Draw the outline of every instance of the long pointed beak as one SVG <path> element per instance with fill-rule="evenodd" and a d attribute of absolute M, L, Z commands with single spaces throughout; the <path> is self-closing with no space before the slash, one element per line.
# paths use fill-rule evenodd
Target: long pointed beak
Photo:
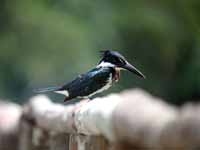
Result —
<path fill-rule="evenodd" d="M 133 73 L 134 73 L 140 77 L 145 79 L 146 78 L 139 70 L 129 63 L 127 61 L 126 65 L 123 66 L 122 68 L 123 68 Z"/>

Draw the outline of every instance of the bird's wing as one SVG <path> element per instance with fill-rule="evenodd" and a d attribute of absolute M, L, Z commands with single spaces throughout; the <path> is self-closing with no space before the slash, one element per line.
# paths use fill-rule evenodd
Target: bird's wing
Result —
<path fill-rule="evenodd" d="M 67 100 L 78 97 L 86 97 L 90 95 L 103 87 L 107 84 L 109 77 L 111 77 L 112 73 L 112 68 L 96 68 L 92 70 L 83 75 L 79 76 L 69 83 L 65 85 L 60 89 L 59 88 L 59 92 L 66 91 L 68 92 L 68 95 L 66 99 L 64 100 Z"/>

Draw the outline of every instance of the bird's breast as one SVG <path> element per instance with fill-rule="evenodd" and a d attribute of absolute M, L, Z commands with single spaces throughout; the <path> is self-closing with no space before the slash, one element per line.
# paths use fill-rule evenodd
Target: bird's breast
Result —
<path fill-rule="evenodd" d="M 113 80 L 112 79 L 112 74 L 111 72 L 107 80 L 106 79 L 106 83 L 103 85 L 105 86 L 103 86 L 99 89 L 88 95 L 87 97 L 90 97 L 98 93 L 100 93 L 110 88 L 112 85 Z"/>

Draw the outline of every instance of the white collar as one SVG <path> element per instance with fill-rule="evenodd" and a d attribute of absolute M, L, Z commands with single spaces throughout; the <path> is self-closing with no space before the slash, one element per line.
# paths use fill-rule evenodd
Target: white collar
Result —
<path fill-rule="evenodd" d="M 98 67 L 115 67 L 115 65 L 111 63 L 102 61 L 101 63 L 96 66 Z"/>

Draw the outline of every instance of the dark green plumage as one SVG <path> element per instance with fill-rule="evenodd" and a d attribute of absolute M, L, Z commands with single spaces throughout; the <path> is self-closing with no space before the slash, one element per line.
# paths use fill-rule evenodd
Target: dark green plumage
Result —
<path fill-rule="evenodd" d="M 109 67 L 100 67 L 98 68 L 92 69 L 92 70 L 84 74 L 79 76 L 75 79 L 69 83 L 68 83 L 65 85 L 60 89 L 58 90 L 67 90 L 69 93 L 69 97 L 66 97 L 65 101 L 66 100 L 72 99 L 78 97 L 88 97 L 93 95 L 96 91 L 101 89 L 109 83 L 110 85 L 112 81 L 112 77 L 114 76 L 115 72 L 115 71 L 113 68 Z"/>
<path fill-rule="evenodd" d="M 70 82 L 60 87 L 50 87 L 37 90 L 37 92 L 47 92 L 54 91 L 59 93 L 59 91 L 67 91 L 69 95 L 67 97 L 66 95 L 65 101 L 75 98 L 79 97 L 80 98 L 88 98 L 93 95 L 102 91 L 105 90 L 111 86 L 113 77 L 115 74 L 115 69 L 111 67 L 97 67 L 88 72 L 84 74 L 80 75 L 76 78 Z M 106 87 L 105 88 L 105 89 L 102 88 Z M 111 84 L 109 85 L 106 84 Z"/>

